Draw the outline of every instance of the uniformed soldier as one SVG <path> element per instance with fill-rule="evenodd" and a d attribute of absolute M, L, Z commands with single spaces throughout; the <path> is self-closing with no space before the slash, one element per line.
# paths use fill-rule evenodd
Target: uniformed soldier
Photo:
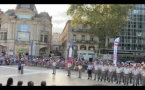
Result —
<path fill-rule="evenodd" d="M 129 73 L 129 79 L 130 85 L 132 82 L 132 77 L 133 73 L 132 75 L 133 65 L 129 65 L 129 69 L 128 67 Z"/>
<path fill-rule="evenodd" d="M 126 65 L 123 72 L 125 73 L 123 73 L 124 75 L 124 85 L 128 85 L 129 79 L 129 67 L 130 66 Z"/>
<path fill-rule="evenodd" d="M 81 78 L 82 74 L 82 67 L 81 62 L 78 66 L 79 76 L 78 78 Z"/>
<path fill-rule="evenodd" d="M 72 67 L 71 62 L 69 62 L 68 65 L 68 75 L 70 78 L 71 74 L 71 65 Z"/>
<path fill-rule="evenodd" d="M 87 69 L 88 75 L 88 79 L 91 78 L 92 80 L 92 74 L 93 66 L 91 62 L 89 62 Z"/>
<path fill-rule="evenodd" d="M 113 69 L 113 65 L 111 63 L 108 68 L 108 82 L 112 81 L 111 82 L 113 83 L 113 71 L 114 73 Z"/>
<path fill-rule="evenodd" d="M 100 65 L 96 63 L 98 62 L 95 62 L 94 67 L 94 73 L 95 77 L 94 75 L 94 80 L 96 80 L 96 75 L 98 78 L 98 74 L 99 66 L 97 65 Z"/>
<path fill-rule="evenodd" d="M 51 74 L 56 74 L 56 61 L 54 60 L 52 64 L 53 68 L 52 66 L 53 69 L 53 73 Z"/>
<path fill-rule="evenodd" d="M 141 71 L 142 73 L 141 65 L 139 65 L 137 69 L 139 71 L 138 78 L 138 85 L 141 84 L 142 84 L 142 78 Z"/>
<path fill-rule="evenodd" d="M 106 66 L 105 75 L 105 82 L 106 80 L 109 81 L 109 75 L 108 77 L 109 69 L 109 63 L 106 63 L 105 68 Z"/>
<path fill-rule="evenodd" d="M 124 69 L 125 68 L 123 64 L 122 63 L 120 69 L 121 67 L 121 81 L 124 82 L 124 77 L 123 73 Z"/>
<path fill-rule="evenodd" d="M 101 63 L 98 63 L 98 74 L 97 72 L 98 82 L 101 78 L 101 67 L 102 67 Z"/>
<path fill-rule="evenodd" d="M 145 86 L 145 67 L 143 67 L 142 70 L 141 74 L 142 76 L 142 86 Z"/>
<path fill-rule="evenodd" d="M 135 86 L 137 86 L 138 82 L 138 78 L 139 70 L 138 72 L 137 67 L 133 67 L 135 68 L 132 70 L 133 77 L 132 75 L 133 82 L 133 86 L 137 85 Z"/>
<path fill-rule="evenodd" d="M 113 80 L 116 81 L 117 79 L 116 70 L 117 66 L 116 68 L 115 64 L 111 63 L 114 65 L 112 65 L 113 69 Z"/>
<path fill-rule="evenodd" d="M 121 81 L 121 69 L 123 68 L 120 68 L 120 65 L 117 65 L 116 70 L 116 79 L 117 77 L 116 81 L 117 79 L 116 84 L 120 83 L 119 84 L 122 82 Z"/>
<path fill-rule="evenodd" d="M 101 68 L 101 82 L 103 79 L 105 83 L 105 78 L 106 74 L 105 76 L 106 72 L 105 73 L 106 69 L 104 62 Z"/>

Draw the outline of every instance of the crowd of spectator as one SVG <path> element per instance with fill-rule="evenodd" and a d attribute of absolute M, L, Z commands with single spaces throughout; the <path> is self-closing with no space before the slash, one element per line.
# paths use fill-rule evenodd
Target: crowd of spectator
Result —
<path fill-rule="evenodd" d="M 11 77 L 9 77 L 7 81 L 6 85 L 2 85 L 2 83 L 0 83 L 0 86 L 14 86 L 13 83 L 13 78 Z M 34 86 L 34 82 L 32 81 L 28 81 L 27 86 Z M 23 83 L 23 81 L 18 81 L 17 85 L 15 86 L 24 86 Z M 47 86 L 46 81 L 41 81 L 40 86 Z"/>

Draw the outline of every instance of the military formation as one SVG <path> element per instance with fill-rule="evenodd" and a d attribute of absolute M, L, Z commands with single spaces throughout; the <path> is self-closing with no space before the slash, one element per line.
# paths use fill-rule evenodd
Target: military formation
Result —
<path fill-rule="evenodd" d="M 88 79 L 95 80 L 102 82 L 114 83 L 122 85 L 122 84 L 127 86 L 130 85 L 134 86 L 138 86 L 140 85 L 145 86 L 145 67 L 144 63 L 140 64 L 142 63 L 120 63 L 115 66 L 113 63 L 110 63 L 96 62 L 97 61 L 88 63 L 87 71 L 88 73 Z M 79 74 L 78 78 L 81 78 L 82 76 L 83 69 L 81 64 L 79 64 L 78 67 L 78 74 Z M 70 76 L 70 71 L 72 70 L 68 69 L 68 76 Z M 70 68 L 70 62 L 68 65 L 68 68 Z M 95 74 L 92 74 L 93 73 Z"/>

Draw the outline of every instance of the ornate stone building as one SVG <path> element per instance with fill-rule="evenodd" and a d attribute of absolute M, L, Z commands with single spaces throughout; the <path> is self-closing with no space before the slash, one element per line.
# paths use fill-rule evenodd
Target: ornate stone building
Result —
<path fill-rule="evenodd" d="M 4 47 L 1 48 L 1 51 L 4 51 L 11 55 L 13 54 L 15 55 L 22 54 L 26 54 L 30 55 L 31 54 L 35 56 L 44 55 L 48 55 L 50 52 L 51 41 L 52 33 L 52 20 L 51 22 L 52 17 L 46 12 L 44 12 L 38 13 L 36 8 L 34 4 L 17 4 L 16 9 L 12 10 L 14 9 L 7 10 L 4 14 L 3 13 L 1 18 L 0 37 L 0 45 Z"/>
<path fill-rule="evenodd" d="M 98 39 L 97 37 L 93 37 L 87 33 L 87 29 L 88 31 L 89 27 L 84 28 L 83 25 L 84 24 L 79 24 L 75 26 L 77 27 L 73 27 L 71 24 L 71 20 L 67 21 L 67 22 L 60 36 L 61 43 L 62 45 L 62 50 L 63 56 L 66 60 L 68 56 L 68 53 L 70 42 L 73 38 L 74 42 L 73 53 L 73 58 L 84 58 L 86 60 L 96 59 L 97 57 L 97 52 L 96 54 L 97 48 Z"/>

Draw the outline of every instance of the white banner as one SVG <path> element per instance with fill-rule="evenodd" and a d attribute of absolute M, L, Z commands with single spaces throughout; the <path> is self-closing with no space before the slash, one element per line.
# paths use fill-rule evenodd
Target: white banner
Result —
<path fill-rule="evenodd" d="M 117 61 L 117 49 L 119 44 L 120 38 L 119 37 L 115 39 L 114 44 L 114 54 L 113 59 L 113 63 L 116 67 Z"/>

